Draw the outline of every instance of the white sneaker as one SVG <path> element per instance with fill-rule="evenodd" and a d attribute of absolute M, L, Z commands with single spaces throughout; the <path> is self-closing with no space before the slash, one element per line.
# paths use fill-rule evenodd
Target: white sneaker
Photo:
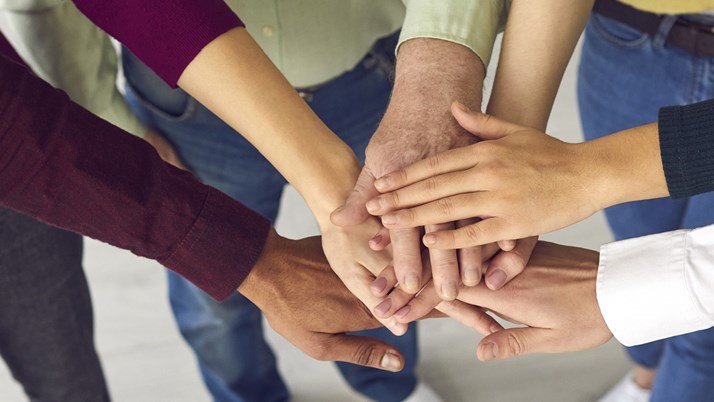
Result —
<path fill-rule="evenodd" d="M 651 395 L 651 390 L 640 388 L 634 381 L 633 371 L 630 371 L 612 388 L 597 402 L 648 402 Z"/>
<path fill-rule="evenodd" d="M 423 382 L 419 382 L 414 391 L 402 402 L 445 402 L 430 386 Z"/>

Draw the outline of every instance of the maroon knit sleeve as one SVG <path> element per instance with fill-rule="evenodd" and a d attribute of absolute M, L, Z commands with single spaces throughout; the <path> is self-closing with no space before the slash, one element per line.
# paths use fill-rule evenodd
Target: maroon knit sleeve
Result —
<path fill-rule="evenodd" d="M 98 26 L 121 42 L 171 86 L 175 87 L 178 80 L 187 66 L 208 43 L 229 30 L 244 25 L 223 0 L 73 0 L 79 10 Z"/>
<path fill-rule="evenodd" d="M 163 162 L 150 145 L 93 115 L 70 101 L 66 95 L 33 76 L 23 67 L 0 56 L 0 205 L 34 217 L 38 220 L 88 236 L 131 251 L 138 255 L 157 260 L 194 283 L 216 299 L 223 299 L 234 293 L 261 254 L 270 226 L 268 221 L 222 193 L 197 181 L 193 175 Z"/>

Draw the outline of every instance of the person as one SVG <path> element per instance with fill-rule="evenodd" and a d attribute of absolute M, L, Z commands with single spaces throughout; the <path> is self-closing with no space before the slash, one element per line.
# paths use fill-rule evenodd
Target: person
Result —
<path fill-rule="evenodd" d="M 379 396 L 375 397 L 378 398 L 382 398 L 386 396 L 381 395 Z M 37 47 L 35 46 L 33 47 L 29 47 L 32 49 L 36 49 Z M 198 293 L 199 296 L 202 294 L 194 290 L 195 293 Z M 492 14 L 494 14 L 493 10 L 489 12 Z M 412 7 L 412 9 L 417 8 L 418 11 L 418 7 Z M 210 375 L 206 375 L 206 377 L 212 377 Z M 220 388 L 220 384 L 218 384 L 217 387 Z M 253 314 L 252 317 L 254 317 L 257 315 Z M 399 392 L 402 392 L 404 390 L 399 390 Z M 63 14 L 64 17 L 66 17 L 66 14 Z M 204 371 L 204 376 L 206 373 L 204 369 Z M 278 387 L 277 389 L 276 387 L 275 389 L 279 391 Z M 380 392 L 380 394 L 385 394 L 382 392 Z M 492 18 L 492 15 L 488 17 Z M 409 382 L 407 380 L 407 386 Z M 374 392 L 375 395 L 378 393 Z M 210 379 L 210 378 L 208 379 L 210 383 Z M 389 396 L 387 395 L 386 397 L 388 398 Z M 479 46 L 483 46 L 481 45 L 479 44 Z M 169 67 L 166 68 L 170 68 L 170 65 Z M 209 388 L 210 386 L 210 384 L 209 383 Z M 495 10 L 498 11 L 498 9 Z M 177 279 L 176 279 L 177 281 L 179 280 Z M 490 47 L 489 50 L 490 52 Z"/>
<path fill-rule="evenodd" d="M 417 183 L 403 189 L 396 197 L 389 196 L 379 201 L 383 205 L 397 199 L 408 207 L 432 200 L 432 204 L 400 212 L 402 224 L 413 219 L 415 224 L 456 217 L 466 214 L 491 216 L 489 224 L 481 227 L 477 237 L 454 233 L 441 236 L 438 247 L 455 247 L 491 241 L 495 238 L 528 235 L 550 231 L 584 218 L 600 208 L 620 203 L 667 196 L 684 197 L 712 190 L 710 155 L 704 146 L 709 139 L 702 128 L 711 109 L 710 101 L 685 108 L 665 108 L 660 112 L 659 124 L 648 124 L 580 144 L 566 144 L 533 130 L 500 122 L 495 118 L 482 115 L 472 116 L 466 111 L 455 108 L 454 113 L 463 124 L 489 141 L 475 145 L 470 151 L 443 155 L 439 161 L 427 161 L 417 168 L 397 173 L 387 178 L 384 190 L 394 185 L 398 188 L 413 181 Z M 689 328 L 708 329 L 709 319 L 687 303 L 681 303 L 681 293 L 665 298 L 659 293 L 654 297 L 641 298 L 648 301 L 647 307 L 661 313 L 653 299 L 665 301 L 680 300 L 675 309 L 665 310 L 682 317 L 673 322 L 690 321 L 684 332 Z M 659 241 L 658 247 L 667 246 L 666 256 L 680 264 L 672 267 L 680 276 L 687 244 Z M 462 194 L 453 214 L 439 217 L 434 201 L 446 197 L 455 203 L 454 193 Z M 440 191 L 424 194 L 425 180 L 437 174 Z M 707 382 L 689 384 L 694 400 L 698 400 Z M 710 231 L 703 230 L 692 240 L 695 245 L 705 241 Z M 690 240 L 676 231 L 661 238 L 670 240 Z M 645 276 L 650 277 L 649 271 L 636 271 L 638 280 Z M 673 336 L 683 329 L 675 324 Z M 642 288 L 628 283 L 634 290 L 642 292 Z M 706 377 L 689 375 L 691 381 Z M 635 318 L 628 316 L 629 324 L 639 321 Z M 661 390 L 655 385 L 653 397 Z M 685 292 L 684 299 L 691 300 Z M 523 182 L 531 184 L 524 188 Z"/>
<path fill-rule="evenodd" d="M 150 145 L 93 115 L 70 101 L 66 95 L 33 76 L 22 66 L 0 56 L 0 113 L 3 124 L 0 128 L 0 205 L 52 225 L 80 233 L 158 261 L 187 278 L 217 300 L 224 300 L 237 290 L 264 309 L 267 318 L 277 331 L 298 347 L 317 358 L 340 360 L 396 371 L 403 367 L 403 358 L 397 350 L 379 340 L 342 334 L 381 325 L 344 286 L 328 265 L 317 238 L 294 241 L 279 237 L 266 219 L 213 188 L 200 183 L 190 174 L 164 163 Z M 329 314 L 312 302 L 322 297 L 338 302 Z M 16 288 L 19 300 L 39 297 L 32 288 Z"/>
<path fill-rule="evenodd" d="M 455 39 L 448 35 L 448 39 L 456 40 L 464 42 L 468 42 L 469 46 L 470 46 L 480 53 L 486 54 L 485 58 L 487 58 L 490 53 L 490 46 L 492 46 L 493 37 L 495 36 L 495 31 L 497 23 L 499 17 L 502 13 L 502 6 L 500 2 L 498 5 L 489 4 L 488 6 L 478 6 L 480 7 L 484 7 L 484 13 L 477 13 L 473 11 L 476 7 L 473 3 L 463 2 L 458 5 L 458 7 L 466 7 L 463 9 L 468 10 L 464 13 L 464 17 L 460 17 L 459 24 L 469 23 L 473 23 L 473 19 L 486 19 L 484 24 L 475 24 L 479 26 L 484 26 L 486 34 L 475 34 L 466 30 L 462 30 L 456 37 L 459 39 Z M 419 2 L 411 2 L 414 4 L 407 6 L 407 20 L 420 20 L 424 18 L 424 14 L 430 12 L 435 13 L 440 18 L 447 18 L 447 17 L 451 19 L 456 18 L 451 14 L 446 13 L 445 6 L 441 7 L 445 9 L 432 10 L 433 7 L 422 4 L 416 4 Z M 223 378 L 215 378 L 221 376 L 213 376 L 211 372 L 219 371 L 224 370 L 225 366 L 219 364 L 217 368 L 216 362 L 209 362 L 208 364 L 202 365 L 204 367 L 211 366 L 214 368 L 211 370 L 202 370 L 204 376 L 207 380 L 210 389 L 216 388 L 220 390 L 216 392 L 221 392 L 220 389 L 225 389 L 224 383 L 235 383 L 235 381 L 222 379 Z M 397 7 L 394 3 L 399 3 L 397 2 L 391 2 L 388 4 L 383 4 L 381 1 L 378 8 L 389 11 L 385 13 L 378 13 L 381 15 L 390 15 L 390 21 L 395 21 L 400 18 L 404 18 L 403 9 L 401 5 Z M 141 79 L 145 79 L 145 70 L 132 74 L 132 71 L 140 70 L 136 67 L 130 68 L 137 65 L 137 63 L 127 62 L 127 58 L 135 61 L 135 59 L 132 59 L 128 51 L 124 54 L 130 56 L 125 56 L 125 65 L 130 84 L 131 86 L 132 79 L 131 78 L 133 74 L 135 81 L 141 82 L 147 86 L 146 81 L 141 81 Z M 196 327 L 195 323 L 187 323 L 186 326 L 191 328 L 191 333 L 188 333 L 188 330 L 184 331 L 184 335 L 190 338 L 190 343 L 200 344 L 202 345 L 207 343 L 199 341 L 205 336 L 210 336 L 211 332 L 204 331 L 198 330 L 194 330 Z M 291 175 L 292 171 L 294 171 L 294 165 L 290 167 L 291 172 L 285 173 L 285 170 L 288 164 L 284 157 L 278 158 L 278 167 L 281 172 L 285 174 L 289 181 L 295 181 L 297 176 L 300 180 L 304 180 L 302 175 Z M 196 297 L 202 299 L 206 298 L 200 293 L 195 290 L 195 289 L 188 287 L 182 282 L 178 278 L 173 278 L 172 283 L 177 282 L 176 288 L 181 289 L 187 287 L 191 292 L 197 294 L 191 297 Z M 407 391 L 411 388 L 410 384 L 413 384 L 413 381 L 409 380 L 408 381 L 404 381 L 407 385 L 399 388 L 394 392 L 401 395 L 396 396 L 397 400 L 401 399 L 405 393 Z M 336 62 L 328 63 L 319 63 L 319 59 L 313 58 L 313 60 L 307 60 L 314 64 L 316 63 L 323 66 L 327 65 L 336 66 L 343 68 L 345 63 L 338 58 Z M 466 53 L 462 51 L 463 46 L 458 46 L 457 48 L 462 54 L 461 58 L 466 58 L 472 60 L 470 64 L 474 65 L 476 64 L 472 61 L 478 59 L 473 56 L 472 51 L 466 48 Z M 261 203 L 266 209 L 268 215 L 275 215 L 275 207 L 277 207 L 277 202 L 272 202 L 271 204 Z M 282 179 L 277 174 L 272 168 L 267 167 L 271 173 L 272 176 L 276 178 L 275 182 L 278 189 L 282 187 L 283 183 Z M 389 399 L 391 397 L 383 392 L 379 392 L 373 391 L 370 396 L 376 399 L 385 398 Z M 422 33 L 416 32 L 417 33 L 411 32 L 407 29 L 402 32 L 402 39 L 409 38 L 411 34 L 411 36 L 415 36 L 422 35 Z M 195 146 L 197 144 L 193 143 L 189 149 L 188 145 L 183 147 L 183 153 L 187 155 L 190 151 L 190 149 L 194 149 L 196 153 L 194 154 L 198 155 L 199 151 Z M 302 18 L 307 18 L 310 16 L 305 16 L 305 13 L 288 13 L 285 15 L 290 15 L 291 17 L 285 20 L 287 21 L 291 18 L 295 19 L 302 15 L 301 19 Z M 189 305 L 190 307 L 190 303 L 174 303 L 175 310 L 183 309 L 188 312 L 183 306 Z M 245 190 L 245 196 L 256 197 L 260 194 L 258 191 L 249 191 Z M 405 49 L 416 45 L 413 44 L 421 40 L 413 39 L 407 43 L 402 47 Z M 204 176 L 204 180 L 209 179 L 211 174 L 207 166 L 206 169 L 206 173 L 196 172 L 200 175 Z M 318 69 L 314 68 L 303 68 L 302 71 L 312 72 L 313 76 L 316 76 Z M 248 144 L 244 141 L 242 142 L 235 137 L 231 141 L 241 145 L 242 147 L 246 147 Z M 87 7 L 91 7 L 90 2 L 77 2 L 80 7 L 84 6 L 86 12 Z M 389 93 L 382 91 L 381 97 L 385 104 Z M 267 165 L 261 157 L 255 156 L 250 158 L 252 160 L 261 160 L 263 161 L 261 166 L 265 166 Z M 194 160 L 193 162 L 194 168 L 200 164 L 204 159 Z M 334 193 L 334 189 L 330 189 L 322 192 L 321 196 L 327 194 Z M 147 95 L 142 93 L 140 87 L 138 91 L 128 91 L 135 96 L 138 92 L 141 95 Z M 276 196 L 279 196 L 280 191 L 276 190 L 273 195 L 273 201 L 277 200 Z M 185 314 L 180 314 L 177 310 L 177 317 L 179 317 L 179 326 L 182 326 L 180 317 L 187 315 Z M 461 73 L 464 78 L 470 74 L 470 70 L 468 71 L 462 71 Z M 304 187 L 301 192 L 304 196 L 306 191 L 315 191 L 311 188 L 306 189 Z M 200 355 L 215 355 L 207 352 L 203 353 L 199 351 L 199 361 L 203 361 L 200 359 Z M 153 107 L 144 108 L 144 116 L 146 113 L 146 108 L 150 111 L 154 111 L 157 109 Z M 267 45 L 262 47 L 269 49 L 272 47 L 270 45 L 271 41 L 266 41 Z M 177 300 L 186 300 L 186 297 L 181 297 L 177 296 L 172 299 Z M 374 118 L 382 112 L 376 111 L 371 113 Z M 162 120 L 154 115 L 152 118 L 154 125 L 157 120 Z M 326 247 L 329 256 L 331 249 L 339 249 L 333 246 L 332 248 Z M 270 388 L 277 391 L 270 391 L 273 392 L 279 392 L 279 387 L 272 387 Z M 446 111 L 448 108 L 448 104 L 444 104 L 442 110 Z M 235 365 L 235 361 L 238 359 L 232 359 L 229 365 Z M 438 43 L 435 45 L 432 44 L 432 47 L 436 47 L 441 46 L 443 47 L 441 43 Z M 236 180 L 236 177 L 234 175 L 230 175 L 230 180 Z M 257 315 L 254 314 L 251 316 L 255 323 Z M 210 115 L 206 109 L 202 109 L 205 115 Z M 228 128 L 225 125 L 221 126 L 223 132 Z M 140 102 L 135 102 L 135 105 L 142 103 L 145 99 L 140 99 Z M 308 198 L 308 203 L 313 205 L 317 203 L 317 201 L 310 202 Z M 360 7 L 364 7 L 365 11 L 371 7 L 361 5 Z M 240 7 L 237 7 L 240 14 L 244 14 Z M 420 25 L 417 24 L 410 24 L 412 28 Z M 178 142 L 178 138 L 172 138 L 173 142 Z M 107 15 L 103 10 L 102 12 L 102 18 Z M 407 54 L 407 52 L 403 50 L 399 52 L 402 54 Z M 344 169 L 341 167 L 339 167 L 334 170 L 337 171 Z M 397 332 L 403 332 L 403 330 L 397 327 Z M 246 134 L 246 130 L 239 130 L 241 133 Z M 375 30 L 375 32 L 369 35 L 374 35 L 380 30 Z M 389 22 L 390 26 L 394 26 L 394 22 Z M 301 5 L 297 8 L 305 8 L 306 6 Z M 269 156 L 268 160 L 275 161 L 275 158 L 271 159 Z M 259 34 L 254 35 L 259 38 L 262 36 Z M 386 83 L 386 79 L 382 78 L 382 82 Z M 255 151 L 251 151 L 253 155 L 257 155 Z M 315 79 L 315 77 L 309 77 L 306 79 Z M 229 149 L 224 146 L 222 146 L 221 149 Z M 382 52 L 389 52 L 386 48 Z M 316 131 L 324 132 L 324 130 L 320 129 Z M 248 317 L 248 315 L 241 315 L 241 317 Z M 403 342 L 410 342 L 406 338 Z M 324 171 L 319 173 L 324 176 Z M 303 186 L 298 186 L 299 191 Z M 310 27 L 316 24 L 308 24 Z M 407 65 L 409 65 L 410 61 L 406 61 Z M 325 90 L 323 93 L 328 93 L 330 92 Z M 247 138 L 250 139 L 250 135 L 246 135 Z M 361 381 L 358 377 L 355 381 Z M 254 384 L 258 382 L 252 381 L 250 382 Z M 250 7 L 247 7 L 247 11 L 251 9 Z M 234 120 L 234 124 L 232 124 L 235 128 L 235 118 Z M 298 58 L 295 60 L 299 61 L 302 60 Z M 308 76 L 311 74 L 302 73 Z M 186 96 L 184 95 L 173 95 L 176 96 Z M 214 181 L 213 184 L 217 184 L 219 183 Z M 376 381 L 369 381 L 376 384 Z M 435 70 L 432 66 L 430 70 Z M 293 69 L 293 71 L 298 71 L 298 69 Z M 383 84 L 380 88 L 385 88 Z M 201 303 L 201 305 L 206 305 L 206 303 Z M 210 384 L 215 383 L 215 387 Z M 273 210 L 273 212 L 269 212 L 268 210 Z M 332 66 L 331 69 L 336 71 Z M 321 78 L 324 82 L 326 79 Z M 373 235 L 373 233 L 370 233 L 369 236 Z M 376 10 L 369 12 L 377 12 Z M 252 14 L 248 13 L 248 17 Z M 420 29 L 424 29 L 423 25 Z M 305 37 L 309 37 L 309 35 L 305 35 Z M 453 48 L 453 44 L 449 44 Z M 219 179 L 216 175 L 215 179 Z M 355 375 L 359 375 L 359 373 L 355 373 Z M 341 8 L 335 5 L 334 7 Z M 144 88 L 145 93 L 147 88 Z M 376 124 L 376 119 L 373 123 Z M 192 318 L 195 315 L 191 314 Z M 266 393 L 261 393 L 262 396 Z M 430 35 L 434 33 L 431 31 Z M 287 58 L 286 60 L 288 63 L 289 61 Z M 399 79 L 398 79 L 398 81 L 404 81 Z M 260 150 L 265 151 L 264 148 Z M 444 42 L 442 41 L 435 41 L 438 42 Z M 293 99 L 288 96 L 287 98 Z M 155 105 L 148 105 L 151 106 L 157 106 Z M 403 11 L 397 11 L 401 9 Z M 303 58 L 304 61 L 307 58 Z M 155 78 L 154 76 L 149 78 Z M 159 106 L 165 106 L 164 104 Z M 394 122 L 390 123 L 394 125 Z M 295 130 L 292 127 L 291 130 Z M 193 138 L 197 138 L 195 135 Z M 329 148 L 327 145 L 325 148 Z M 258 207 L 253 205 L 252 205 L 250 206 Z M 367 289 L 366 285 L 364 289 Z M 232 333 L 236 333 L 233 330 Z M 403 375 L 407 377 L 407 374 Z M 258 148 L 261 149 L 260 145 Z M 340 13 L 335 13 L 338 15 Z M 408 24 L 404 26 L 407 27 Z M 491 31 L 486 31 L 487 29 Z M 138 96 L 140 98 L 143 96 Z M 448 113 L 446 115 L 448 118 Z M 272 116 L 270 117 L 274 120 Z M 362 128 L 367 128 L 366 126 Z M 282 166 L 282 169 L 279 168 Z M 351 55 L 351 57 L 355 55 Z M 364 146 L 364 142 L 362 146 Z M 215 334 L 215 330 L 213 333 Z M 462 33 L 467 32 L 469 33 Z M 365 139 L 366 142 L 366 136 Z"/>

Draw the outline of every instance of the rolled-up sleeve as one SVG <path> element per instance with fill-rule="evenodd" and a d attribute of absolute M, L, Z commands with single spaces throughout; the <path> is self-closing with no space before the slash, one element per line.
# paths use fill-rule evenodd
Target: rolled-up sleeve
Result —
<path fill-rule="evenodd" d="M 496 36 L 505 23 L 510 0 L 404 0 L 407 10 L 400 38 L 400 44 L 408 40 L 416 38 L 435 38 L 449 41 L 463 45 L 475 52 L 487 67 L 490 61 Z"/>
<path fill-rule="evenodd" d="M 601 311 L 609 328 L 615 337 L 627 347 L 709 328 L 714 326 L 714 225 L 692 230 L 680 230 L 616 242 L 602 246 L 597 284 L 597 296 Z"/>
<path fill-rule="evenodd" d="M 76 5 L 90 20 L 126 46 L 168 84 L 174 88 L 185 69 L 204 47 L 221 35 L 234 28 L 244 26 L 242 22 L 223 0 L 73 0 Z"/>

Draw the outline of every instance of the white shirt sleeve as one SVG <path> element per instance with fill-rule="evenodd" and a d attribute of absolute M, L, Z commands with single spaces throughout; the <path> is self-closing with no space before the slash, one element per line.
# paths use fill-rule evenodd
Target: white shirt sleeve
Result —
<path fill-rule="evenodd" d="M 680 230 L 606 244 L 601 248 L 600 263 L 597 281 L 597 296 L 601 311 L 613 335 L 625 346 L 637 345 L 682 334 L 714 327 L 714 224 L 703 228 L 692 230 Z"/>

